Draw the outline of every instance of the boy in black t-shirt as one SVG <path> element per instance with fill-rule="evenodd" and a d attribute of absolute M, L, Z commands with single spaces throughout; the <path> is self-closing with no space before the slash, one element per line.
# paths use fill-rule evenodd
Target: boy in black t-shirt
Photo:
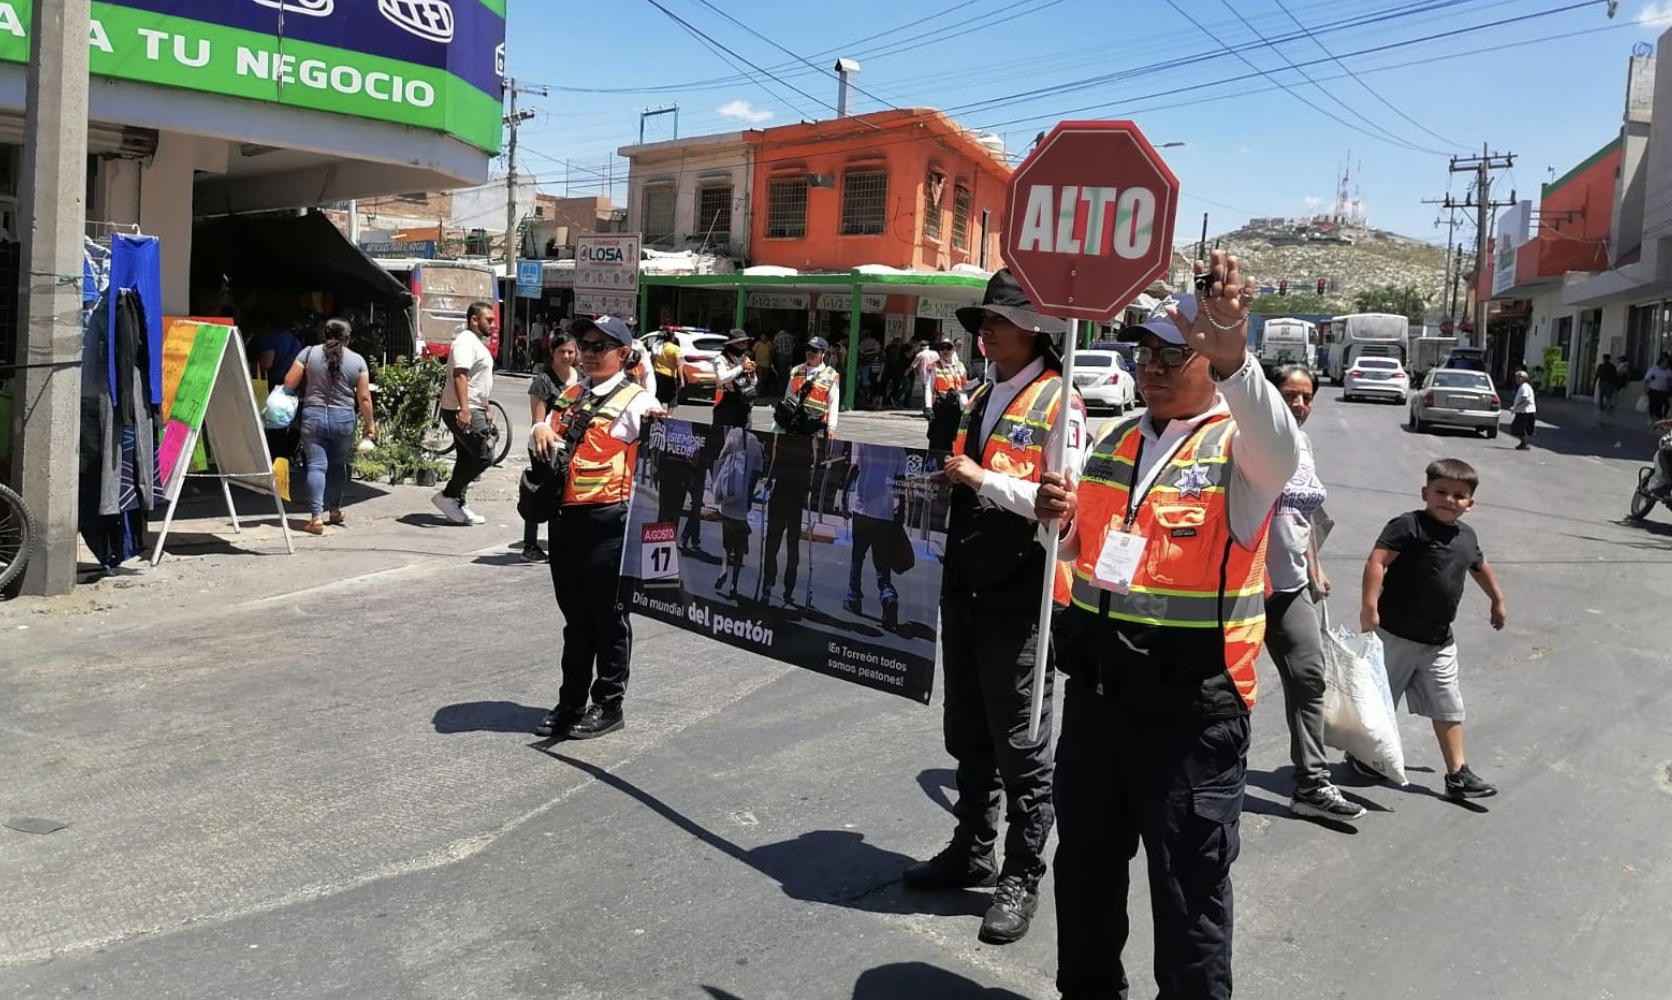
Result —
<path fill-rule="evenodd" d="M 1503 629 L 1507 614 L 1504 594 L 1479 547 L 1475 531 L 1460 520 L 1472 505 L 1479 478 L 1473 467 L 1456 459 L 1439 459 L 1426 468 L 1425 509 L 1402 514 L 1386 524 L 1363 572 L 1360 623 L 1364 631 L 1376 631 L 1383 643 L 1387 673 L 1395 704 L 1404 698 L 1411 713 L 1431 718 L 1447 769 L 1445 784 L 1447 796 L 1458 799 L 1496 795 L 1497 788 L 1476 776 L 1466 763 L 1462 732 L 1464 707 L 1458 682 L 1456 647 L 1451 628 L 1463 593 L 1465 575 L 1471 576 L 1491 601 L 1490 621 L 1494 629 Z M 1361 773 L 1376 778 L 1379 774 L 1349 757 L 1349 762 Z"/>

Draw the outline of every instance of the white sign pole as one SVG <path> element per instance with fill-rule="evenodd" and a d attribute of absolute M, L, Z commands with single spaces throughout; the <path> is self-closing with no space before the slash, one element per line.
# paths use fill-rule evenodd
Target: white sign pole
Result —
<path fill-rule="evenodd" d="M 1037 742 L 1040 734 L 1050 649 L 1055 575 L 1057 567 L 1058 522 L 1054 520 L 1040 524 L 1040 542 L 1047 554 L 1039 611 L 1028 736 L 1029 742 Z M 1046 470 L 1066 472 L 1066 455 L 1073 390 L 1073 368 L 1080 327 L 1079 319 L 1069 319 L 1062 354 L 1062 388 L 1057 418 L 1053 426 L 1054 439 L 1046 456 Z"/>

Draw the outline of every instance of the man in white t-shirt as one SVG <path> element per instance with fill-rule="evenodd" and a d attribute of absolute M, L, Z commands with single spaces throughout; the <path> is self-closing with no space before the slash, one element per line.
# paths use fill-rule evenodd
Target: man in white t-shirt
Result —
<path fill-rule="evenodd" d="M 488 419 L 488 404 L 493 382 L 493 359 L 486 344 L 494 335 L 496 324 L 494 308 L 489 302 L 475 302 L 468 308 L 465 325 L 455 336 L 448 360 L 449 376 L 444 382 L 440 403 L 443 418 L 454 437 L 454 468 L 446 487 L 432 497 L 432 502 L 449 522 L 462 525 L 482 524 L 485 518 L 465 506 L 467 488 L 492 464 L 492 445 L 495 434 L 509 432 L 506 428 L 494 428 Z"/>

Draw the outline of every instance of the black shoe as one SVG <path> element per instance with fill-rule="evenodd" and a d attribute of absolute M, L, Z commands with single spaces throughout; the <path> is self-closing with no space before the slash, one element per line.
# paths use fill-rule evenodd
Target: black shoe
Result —
<path fill-rule="evenodd" d="M 717 592 L 721 592 L 724 590 L 728 577 L 728 573 L 723 572 L 717 580 L 715 581 L 714 588 Z"/>
<path fill-rule="evenodd" d="M 899 599 L 889 599 L 882 602 L 882 625 L 886 628 L 894 628 L 898 623 Z"/>
<path fill-rule="evenodd" d="M 1363 807 L 1344 798 L 1340 791 L 1332 785 L 1325 785 L 1319 789 L 1305 793 L 1297 791 L 1290 801 L 1290 810 L 1297 816 L 1345 821 L 1353 821 L 1365 815 L 1366 811 Z"/>
<path fill-rule="evenodd" d="M 1447 796 L 1454 799 L 1479 798 L 1497 795 L 1497 788 L 1479 777 L 1465 764 L 1458 771 L 1447 773 L 1445 777 L 1445 787 Z"/>
<path fill-rule="evenodd" d="M 844 599 L 843 604 L 843 608 L 848 612 L 855 615 L 861 615 L 863 610 L 863 603 L 862 598 L 850 597 Z"/>
<path fill-rule="evenodd" d="M 985 914 L 978 936 L 981 941 L 994 944 L 1005 944 L 1014 942 L 1025 936 L 1029 929 L 1038 904 L 1037 881 L 1018 875 L 1006 875 L 999 879 L 992 905 Z"/>
<path fill-rule="evenodd" d="M 583 711 L 560 705 L 555 707 L 542 718 L 533 731 L 537 737 L 549 738 L 566 736 L 575 723 L 583 717 Z"/>
<path fill-rule="evenodd" d="M 535 545 L 524 549 L 521 556 L 522 561 L 532 563 L 540 563 L 548 561 L 547 553 L 539 546 Z"/>
<path fill-rule="evenodd" d="M 597 738 L 624 728 L 624 714 L 619 707 L 609 711 L 597 705 L 592 705 L 585 713 L 569 730 L 569 738 L 580 740 Z"/>
<path fill-rule="evenodd" d="M 997 868 L 993 852 L 973 853 L 970 848 L 955 841 L 930 859 L 908 866 L 902 873 L 904 884 L 910 888 L 932 890 L 991 886 L 997 883 Z"/>

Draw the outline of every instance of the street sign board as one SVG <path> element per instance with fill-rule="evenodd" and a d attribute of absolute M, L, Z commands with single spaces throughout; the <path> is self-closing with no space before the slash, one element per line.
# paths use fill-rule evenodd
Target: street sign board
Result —
<path fill-rule="evenodd" d="M 1168 271 L 1178 193 L 1178 181 L 1134 123 L 1127 121 L 1067 121 L 1058 124 L 1013 173 L 1008 190 L 1003 258 L 1040 313 L 1067 318 L 1105 321 L 1114 320 L 1141 291 Z"/>
<path fill-rule="evenodd" d="M 411 258 L 434 259 L 436 251 L 436 241 L 431 240 L 423 241 L 381 241 L 361 242 L 360 249 L 368 256 L 374 258 Z"/>
<path fill-rule="evenodd" d="M 576 300 L 575 309 L 578 314 L 605 315 L 633 318 L 637 308 L 641 238 L 640 234 L 589 234 L 578 237 L 574 283 Z"/>
<path fill-rule="evenodd" d="M 541 260 L 518 260 L 516 268 L 516 284 L 538 287 L 542 284 L 543 266 Z"/>

